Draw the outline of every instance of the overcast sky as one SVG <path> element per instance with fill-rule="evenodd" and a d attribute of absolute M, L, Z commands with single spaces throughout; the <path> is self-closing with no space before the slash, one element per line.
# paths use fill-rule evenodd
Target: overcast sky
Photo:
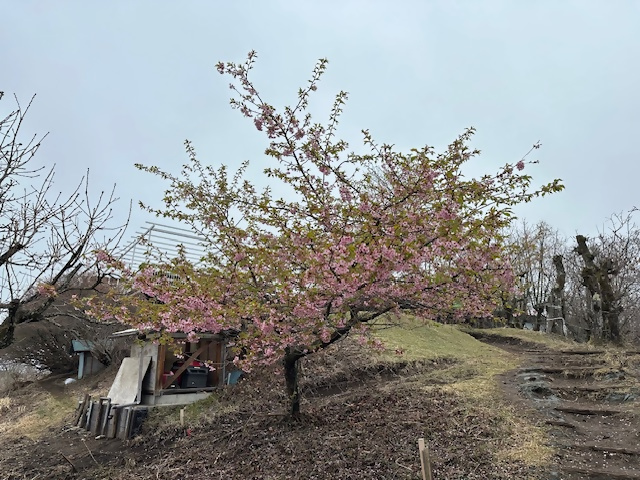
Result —
<path fill-rule="evenodd" d="M 251 48 L 259 53 L 254 79 L 265 100 L 276 105 L 292 104 L 318 58 L 328 57 L 330 64 L 315 101 L 314 112 L 327 113 L 334 94 L 343 89 L 351 94 L 342 122 L 342 134 L 356 150 L 361 148 L 360 130 L 367 127 L 379 142 L 393 143 L 402 150 L 429 144 L 441 149 L 471 125 L 478 130 L 473 145 L 482 150 L 476 171 L 490 173 L 506 162 L 515 162 L 538 140 L 543 146 L 531 157 L 541 162 L 529 170 L 538 183 L 562 177 L 567 190 L 519 210 L 520 214 L 533 222 L 543 218 L 566 234 L 593 233 L 612 214 L 639 206 L 640 161 L 635 139 L 640 138 L 640 1 L 597 1 L 408 1 L 188 1 L 3 1 L 0 22 L 0 90 L 16 94 L 22 102 L 37 94 L 25 131 L 50 134 L 39 154 L 39 162 L 57 164 L 57 187 L 70 191 L 88 166 L 96 193 L 117 183 L 121 219 L 129 198 L 159 205 L 166 184 L 133 168 L 136 161 L 177 172 L 186 159 L 182 141 L 192 139 L 202 162 L 235 166 L 250 159 L 257 173 L 264 165 L 265 138 L 229 106 L 228 80 L 214 71 L 216 61 L 242 61 Z M 154 217 L 134 210 L 132 232 Z M 4 97 L 0 113 L 14 106 Z"/>

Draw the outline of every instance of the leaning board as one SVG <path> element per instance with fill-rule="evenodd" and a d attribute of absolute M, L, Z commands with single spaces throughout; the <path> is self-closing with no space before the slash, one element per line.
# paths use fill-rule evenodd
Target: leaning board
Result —
<path fill-rule="evenodd" d="M 141 357 L 128 357 L 124 358 L 112 385 L 108 395 L 112 404 L 124 405 L 135 403 L 140 387 L 143 378 L 150 364 L 151 360 L 151 356 L 144 356 L 141 363 Z"/>

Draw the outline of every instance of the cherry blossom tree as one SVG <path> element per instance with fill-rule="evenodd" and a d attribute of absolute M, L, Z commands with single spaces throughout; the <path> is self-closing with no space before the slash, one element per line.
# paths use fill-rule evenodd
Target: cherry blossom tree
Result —
<path fill-rule="evenodd" d="M 118 268 L 132 292 L 143 293 L 150 302 L 137 295 L 121 296 L 119 304 L 93 302 L 90 306 L 94 314 L 146 329 L 166 332 L 183 331 L 196 338 L 200 332 L 235 332 L 236 362 L 247 370 L 256 365 L 282 362 L 291 415 L 299 413 L 298 360 L 357 331 L 361 340 L 379 346 L 366 326 L 382 315 L 407 311 L 423 317 L 458 319 L 492 312 L 501 292 L 513 288 L 512 271 L 503 254 L 503 233 L 512 220 L 512 206 L 563 189 L 560 180 L 532 189 L 532 177 L 522 172 L 529 162 L 524 159 L 478 179 L 466 179 L 462 170 L 479 152 L 469 147 L 473 129 L 466 130 L 442 154 L 427 146 L 400 153 L 390 145 L 378 145 L 367 130 L 363 131 L 365 154 L 351 153 L 346 142 L 337 137 L 338 124 L 348 93 L 337 93 L 327 124 L 315 123 L 308 112 L 310 98 L 327 66 L 327 60 L 319 60 L 307 85 L 299 90 L 296 104 L 280 111 L 262 99 L 250 76 L 257 55 L 252 51 L 245 63 L 218 63 L 217 70 L 230 78 L 234 96 L 230 103 L 269 139 L 263 168 L 272 185 L 260 192 L 246 177 L 246 162 L 232 175 L 226 165 L 215 167 L 201 163 L 192 144 L 185 142 L 189 160 L 178 175 L 152 166 L 136 165 L 139 169 L 161 177 L 169 183 L 162 209 L 146 208 L 159 215 L 186 223 L 206 239 L 208 253 L 197 266 L 182 256 L 162 264 L 147 265 L 135 272 L 103 253 L 104 268 Z"/>

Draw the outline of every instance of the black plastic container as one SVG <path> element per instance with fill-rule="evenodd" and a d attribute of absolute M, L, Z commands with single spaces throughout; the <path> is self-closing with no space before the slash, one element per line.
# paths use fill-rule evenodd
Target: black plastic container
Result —
<path fill-rule="evenodd" d="M 207 385 L 208 373 L 208 369 L 205 367 L 188 367 L 182 375 L 181 382 L 181 388 L 205 388 Z"/>

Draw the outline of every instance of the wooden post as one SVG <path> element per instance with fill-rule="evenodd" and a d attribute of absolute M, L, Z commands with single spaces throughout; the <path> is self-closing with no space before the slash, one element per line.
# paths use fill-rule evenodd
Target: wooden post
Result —
<path fill-rule="evenodd" d="M 153 395 L 158 395 L 159 390 L 163 389 L 163 374 L 166 368 L 166 361 L 167 349 L 165 344 L 158 345 L 156 364 L 156 373 L 155 384 L 153 390 Z"/>
<path fill-rule="evenodd" d="M 74 412 L 73 421 L 73 425 L 77 425 L 78 420 L 82 410 L 83 401 L 81 400 L 79 400 L 75 410 Z"/>
<path fill-rule="evenodd" d="M 185 427 L 184 426 L 185 408 L 181 408 L 180 411 L 180 423 L 181 427 Z"/>
<path fill-rule="evenodd" d="M 118 426 L 120 411 L 120 407 L 116 405 L 111 408 L 112 414 L 108 424 L 107 432 L 106 434 L 107 438 L 116 438 L 118 431 Z"/>
<path fill-rule="evenodd" d="M 126 407 L 126 420 L 124 426 L 123 440 L 126 440 L 130 438 L 135 414 L 135 406 Z"/>
<path fill-rule="evenodd" d="M 429 455 L 428 447 L 425 443 L 424 439 L 420 438 L 418 441 L 422 472 L 422 476 L 423 480 L 432 480 L 431 469 Z"/>
<path fill-rule="evenodd" d="M 116 437 L 122 440 L 127 440 L 127 431 L 129 419 L 130 415 L 131 407 L 122 407 L 121 411 L 120 409 L 119 422 Z"/>
<path fill-rule="evenodd" d="M 103 415 L 100 427 L 98 429 L 98 435 L 105 436 L 110 415 L 111 411 L 111 402 L 110 398 L 106 397 L 101 397 L 101 404 L 103 401 Z"/>
<path fill-rule="evenodd" d="M 102 411 L 102 403 L 99 398 L 96 402 L 92 402 L 92 412 L 89 420 L 89 424 L 87 428 L 92 434 L 97 435 L 98 428 L 99 428 Z"/>
<path fill-rule="evenodd" d="M 82 408 L 77 424 L 78 427 L 84 428 L 87 422 L 87 413 L 91 402 L 91 398 L 90 395 L 86 394 L 84 399 Z"/>
<path fill-rule="evenodd" d="M 83 427 L 87 430 L 91 430 L 91 421 L 93 413 L 94 403 L 94 401 L 90 399 L 88 407 L 85 418 L 85 423 Z"/>
<path fill-rule="evenodd" d="M 207 360 L 210 365 L 214 367 L 214 370 L 209 370 L 208 374 L 207 385 L 209 387 L 219 386 L 219 382 L 220 370 L 219 366 L 220 360 L 220 356 L 221 345 L 219 341 L 215 341 L 211 340 L 209 343 L 207 355 Z"/>
<path fill-rule="evenodd" d="M 226 367 L 227 355 L 226 342 L 225 340 L 222 344 L 221 351 L 221 369 L 222 373 L 218 380 L 219 382 L 218 386 L 223 387 L 225 384 L 227 376 Z"/>
<path fill-rule="evenodd" d="M 74 425 L 78 425 L 83 414 L 86 410 L 88 402 L 90 397 L 88 393 L 84 395 L 84 398 L 79 407 L 74 417 Z"/>

